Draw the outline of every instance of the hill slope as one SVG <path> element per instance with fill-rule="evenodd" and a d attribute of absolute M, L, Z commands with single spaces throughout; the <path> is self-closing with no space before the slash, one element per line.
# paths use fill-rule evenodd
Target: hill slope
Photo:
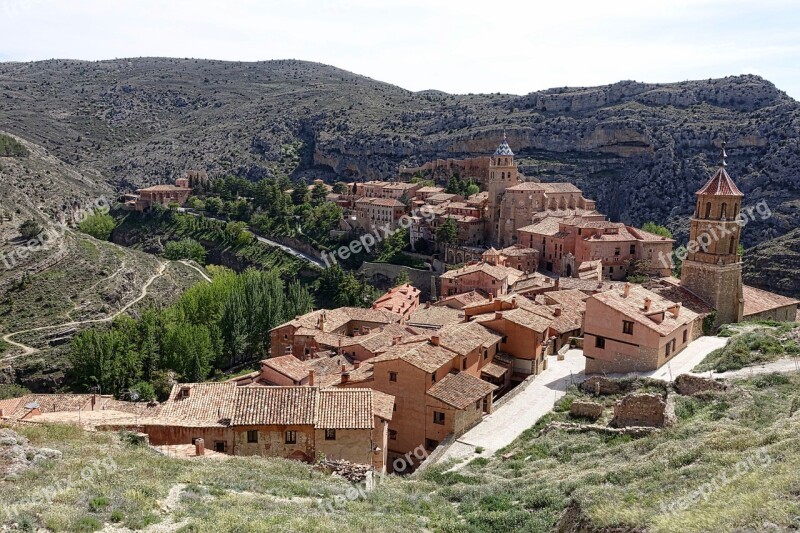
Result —
<path fill-rule="evenodd" d="M 363 178 L 392 177 L 400 165 L 413 166 L 434 158 L 483 155 L 493 150 L 504 128 L 526 174 L 545 181 L 564 179 L 575 182 L 613 218 L 636 224 L 652 220 L 668 223 L 680 239 L 686 237 L 693 196 L 717 161 L 715 144 L 725 131 L 729 136 L 729 171 L 747 195 L 746 204 L 767 200 L 774 215 L 748 225 L 744 238 L 747 247 L 784 234 L 800 224 L 800 104 L 765 80 L 753 75 L 658 85 L 627 81 L 601 87 L 552 89 L 524 95 L 453 95 L 432 91 L 416 93 L 325 65 L 291 60 L 253 63 L 151 58 L 93 62 L 55 60 L 32 63 L 0 63 L 0 121 L 7 130 L 39 144 L 83 173 L 100 176 L 116 189 L 163 181 L 188 168 L 206 168 L 212 175 L 239 174 L 253 179 L 281 173 Z"/>

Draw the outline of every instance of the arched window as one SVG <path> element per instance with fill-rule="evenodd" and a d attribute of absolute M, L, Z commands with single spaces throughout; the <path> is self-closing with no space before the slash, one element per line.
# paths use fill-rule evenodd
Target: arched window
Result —
<path fill-rule="evenodd" d="M 707 202 L 706 205 L 705 213 L 705 217 L 703 217 L 707 219 L 710 218 L 711 214 L 711 202 Z"/>
<path fill-rule="evenodd" d="M 724 221 L 727 217 L 727 203 L 725 203 L 723 202 L 721 206 L 721 214 L 720 218 Z"/>
<path fill-rule="evenodd" d="M 735 238 L 731 237 L 729 245 L 729 254 L 733 255 L 735 251 L 734 249 L 735 243 Z"/>
<path fill-rule="evenodd" d="M 501 179 L 505 179 L 505 172 L 502 172 L 501 175 Z"/>
<path fill-rule="evenodd" d="M 738 218 L 739 210 L 739 206 L 738 204 L 734 204 L 734 214 L 733 218 L 736 219 Z"/>

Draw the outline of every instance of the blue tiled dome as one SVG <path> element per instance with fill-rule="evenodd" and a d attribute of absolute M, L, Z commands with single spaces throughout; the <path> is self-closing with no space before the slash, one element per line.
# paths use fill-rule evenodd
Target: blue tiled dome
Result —
<path fill-rule="evenodd" d="M 501 143 L 498 147 L 494 153 L 495 156 L 513 156 L 514 154 L 507 142 L 505 135 Z"/>

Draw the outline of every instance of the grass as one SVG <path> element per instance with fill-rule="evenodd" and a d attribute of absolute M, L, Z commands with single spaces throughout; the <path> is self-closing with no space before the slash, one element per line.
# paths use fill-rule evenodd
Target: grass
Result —
<path fill-rule="evenodd" d="M 0 482 L 0 504 L 9 505 L 80 470 L 95 459 L 109 453 L 119 469 L 57 495 L 52 505 L 36 504 L 21 509 L 33 526 L 62 531 L 81 531 L 99 521 L 136 529 L 151 523 L 178 523 L 181 531 L 436 531 L 551 531 L 568 506 L 598 528 L 639 528 L 654 532 L 764 530 L 770 523 L 783 530 L 800 526 L 800 481 L 795 473 L 800 469 L 800 418 L 792 416 L 800 403 L 799 375 L 767 375 L 737 382 L 732 390 L 676 399 L 676 426 L 642 438 L 539 431 L 551 420 L 569 420 L 567 412 L 552 413 L 494 457 L 475 457 L 459 471 L 447 472 L 445 466 L 434 466 L 417 478 L 389 477 L 365 498 L 349 500 L 327 513 L 319 505 L 347 492 L 349 484 L 312 470 L 305 464 L 276 459 L 232 458 L 224 462 L 179 460 L 154 454 L 147 447 L 130 445 L 111 433 L 83 434 L 71 427 L 19 427 L 34 443 L 62 449 L 63 460 L 37 466 L 15 483 Z M 591 397 L 575 389 L 569 392 L 575 399 Z M 177 496 L 167 512 L 162 509 L 171 494 Z M 506 461 L 499 455 L 512 453 Z"/>
<path fill-rule="evenodd" d="M 10 136 L 0 133 L 0 157 L 24 157 L 28 155 L 28 150 L 20 143 Z"/>
<path fill-rule="evenodd" d="M 798 343 L 798 336 L 800 332 L 800 325 L 793 323 L 760 322 L 758 323 L 745 323 L 732 327 L 723 328 L 722 335 L 731 338 L 725 346 L 713 351 L 693 370 L 700 372 L 711 371 L 720 372 L 739 369 L 758 364 L 770 362 L 786 357 L 797 355 L 800 351 Z"/>

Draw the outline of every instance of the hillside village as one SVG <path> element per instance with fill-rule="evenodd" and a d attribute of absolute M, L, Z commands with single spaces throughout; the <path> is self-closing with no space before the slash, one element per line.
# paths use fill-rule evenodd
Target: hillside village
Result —
<path fill-rule="evenodd" d="M 449 452 L 467 432 L 500 418 L 510 402 L 539 401 L 534 395 L 544 379 L 581 379 L 594 375 L 656 373 L 675 364 L 685 353 L 701 351 L 702 337 L 724 324 L 758 320 L 795 321 L 799 301 L 743 285 L 739 249 L 743 195 L 727 172 L 724 142 L 718 168 L 697 193 L 688 252 L 679 279 L 672 276 L 673 239 L 609 220 L 573 184 L 527 181 L 514 163 L 514 153 L 504 137 L 492 156 L 471 162 L 483 191 L 464 197 L 422 183 L 369 181 L 348 184 L 345 193 L 329 193 L 325 199 L 343 208 L 341 230 L 363 245 L 367 234 L 374 241 L 400 228 L 407 229 L 412 247 L 422 241 L 434 242 L 442 272 L 430 271 L 433 290 L 407 283 L 392 287 L 368 308 L 348 307 L 312 310 L 270 330 L 270 353 L 257 371 L 214 383 L 175 383 L 165 403 L 135 403 L 97 394 L 31 395 L 0 401 L 0 421 L 19 423 L 70 423 L 101 430 L 135 430 L 152 445 L 192 457 L 209 455 L 270 456 L 313 462 L 323 459 L 367 466 L 377 472 L 406 473 Z M 152 186 L 126 198 L 128 209 L 139 211 L 186 202 L 194 184 L 185 176 L 173 186 Z M 627 281 L 633 263 L 646 275 L 643 284 Z M 450 242 L 437 242 L 447 224 L 457 229 Z M 649 418 L 635 417 L 629 425 L 650 425 Z M 344 260 L 354 244 L 334 250 Z"/>

